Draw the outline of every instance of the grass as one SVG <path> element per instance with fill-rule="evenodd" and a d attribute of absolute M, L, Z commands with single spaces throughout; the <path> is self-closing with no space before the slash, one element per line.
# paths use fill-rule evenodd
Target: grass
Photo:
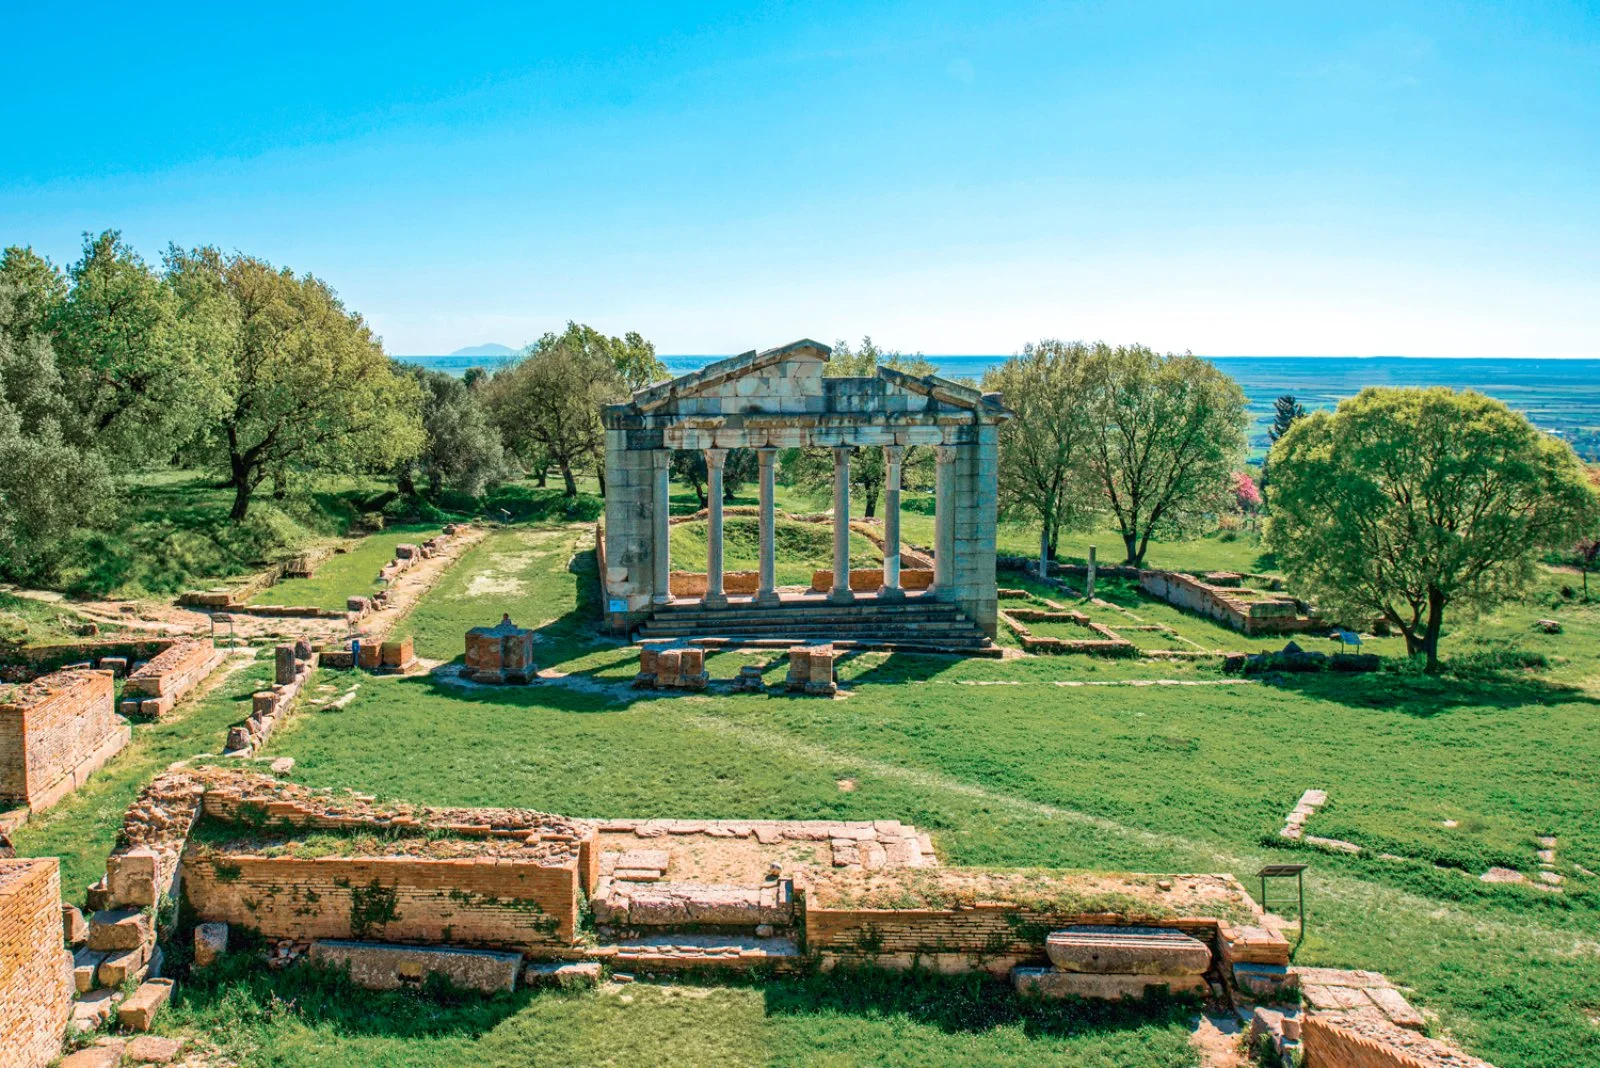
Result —
<path fill-rule="evenodd" d="M 393 558 L 396 545 L 409 542 L 419 544 L 440 532 L 440 527 L 426 524 L 402 524 L 362 538 L 346 552 L 337 553 L 324 561 L 311 578 L 288 578 L 256 595 L 251 604 L 309 606 L 344 611 L 349 595 L 370 595 L 379 589 L 378 574 L 381 567 Z"/>
<path fill-rule="evenodd" d="M 778 520 L 774 526 L 775 577 L 777 585 L 811 585 L 814 570 L 832 568 L 833 533 L 831 524 Z M 730 516 L 724 520 L 724 568 L 728 571 L 756 571 L 759 567 L 759 521 L 756 517 Z M 673 569 L 700 572 L 707 570 L 708 525 L 702 521 L 676 524 L 672 527 L 669 553 Z M 850 536 L 851 568 L 873 568 L 882 566 L 882 554 L 874 544 L 862 535 L 852 532 Z"/>
<path fill-rule="evenodd" d="M 1466 669 L 1458 677 L 1309 675 L 1226 682 L 1214 666 L 1046 657 L 984 662 L 870 653 L 843 661 L 847 700 L 661 694 L 629 690 L 637 652 L 592 635 L 595 577 L 584 526 L 528 526 L 496 530 L 461 561 L 403 623 L 424 657 L 459 657 L 464 629 L 510 614 L 539 629 L 538 662 L 569 677 L 527 688 L 462 690 L 428 677 L 368 679 L 344 708 L 305 709 L 281 726 L 268 753 L 295 756 L 298 781 L 435 804 L 524 806 L 581 816 L 903 819 L 931 832 L 948 864 L 1235 873 L 1247 882 L 1266 860 L 1307 859 L 1310 920 L 1301 962 L 1380 969 L 1407 987 L 1459 1042 L 1504 1068 L 1600 1061 L 1600 1030 L 1590 1019 L 1600 1000 L 1600 881 L 1577 870 L 1600 871 L 1600 715 L 1600 607 L 1563 600 L 1553 575 L 1528 600 L 1476 621 L 1453 620 L 1443 653 Z M 1031 1006 L 996 988 L 950 980 L 827 976 L 755 986 L 628 987 L 587 994 L 525 994 L 493 1001 L 356 993 L 310 970 L 273 974 L 238 966 L 184 987 L 164 1029 L 203 1032 L 248 1064 L 516 1064 L 533 1050 L 579 1063 L 637 1060 L 684 1063 L 1002 1063 L 1053 1059 L 1100 1065 L 1194 1064 L 1182 1012 Z M 115 763 L 59 809 L 22 832 L 22 852 L 64 854 L 73 887 L 97 873 L 125 800 L 165 759 L 214 746 L 238 706 L 210 709 L 220 694 L 175 723 L 147 728 L 141 765 Z M 1366 846 L 1359 858 L 1284 848 L 1275 833 L 1302 790 L 1315 785 L 1331 795 L 1308 830 Z M 1475 876 L 1495 864 L 1536 872 L 1537 836 L 1554 834 L 1565 893 L 1483 884 Z M 713 678 L 728 678 L 752 658 L 719 652 L 708 659 Z M 1493 653 L 1510 648 L 1550 666 L 1519 669 Z M 1543 635 L 1532 621 L 1559 618 L 1566 633 Z M 779 657 L 765 659 L 769 683 L 784 673 Z M 1123 686 L 1163 679 L 1203 686 Z"/>
<path fill-rule="evenodd" d="M 0 591 L 0 642 L 39 644 L 70 641 L 78 638 L 78 627 L 83 622 L 81 618 L 50 602 Z"/>

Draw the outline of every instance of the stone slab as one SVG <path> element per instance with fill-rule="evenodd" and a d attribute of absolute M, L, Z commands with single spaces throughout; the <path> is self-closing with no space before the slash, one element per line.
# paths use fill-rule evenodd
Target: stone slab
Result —
<path fill-rule="evenodd" d="M 141 1032 L 148 1031 L 157 1014 L 170 998 L 174 984 L 172 979 L 150 979 L 140 985 L 133 995 L 126 999 L 118 1009 L 118 1023 L 126 1029 Z"/>
<path fill-rule="evenodd" d="M 1053 964 L 1062 971 L 1103 975 L 1191 976 L 1203 974 L 1210 965 L 1211 955 L 1206 944 L 1179 931 L 1163 928 L 1084 925 L 1050 933 L 1046 940 L 1046 950 Z"/>
<path fill-rule="evenodd" d="M 521 954 L 449 947 L 424 947 L 339 940 L 319 940 L 312 943 L 309 956 L 312 961 L 335 967 L 348 967 L 352 981 L 365 988 L 382 990 L 418 986 L 430 975 L 440 975 L 459 988 L 489 993 L 514 990 L 522 959 Z"/>
<path fill-rule="evenodd" d="M 1163 989 L 1172 994 L 1188 994 L 1205 995 L 1210 990 L 1203 976 L 1116 975 L 1061 971 L 1043 968 L 1016 967 L 1011 972 L 1013 984 L 1019 993 L 1030 994 L 1048 998 L 1079 998 L 1103 1000 L 1138 999 Z"/>

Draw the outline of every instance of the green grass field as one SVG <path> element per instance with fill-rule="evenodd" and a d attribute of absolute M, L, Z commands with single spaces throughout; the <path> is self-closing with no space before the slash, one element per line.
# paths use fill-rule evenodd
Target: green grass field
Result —
<path fill-rule="evenodd" d="M 387 527 L 381 532 L 362 537 L 346 552 L 338 553 L 325 560 L 311 578 L 291 578 L 283 580 L 258 594 L 251 600 L 251 604 L 309 606 L 344 611 L 347 597 L 354 595 L 370 595 L 379 589 L 378 572 L 393 557 L 395 546 L 402 543 L 419 544 L 440 532 L 440 526 L 424 524 L 403 524 Z"/>
<path fill-rule="evenodd" d="M 1443 650 L 1456 675 L 1288 676 L 1238 682 L 1207 666 L 1065 657 L 967 661 L 872 653 L 848 658 L 840 668 L 848 699 L 659 694 L 629 690 L 637 652 L 592 632 L 596 577 L 585 525 L 519 525 L 495 531 L 460 562 L 402 624 L 425 658 L 458 658 L 465 628 L 510 615 L 539 629 L 538 662 L 567 678 L 516 691 L 459 690 L 430 678 L 367 679 L 346 707 L 304 708 L 276 734 L 268 753 L 297 757 L 296 780 L 430 803 L 525 806 L 577 815 L 904 819 L 931 831 L 947 863 L 1234 872 L 1246 881 L 1265 860 L 1306 859 L 1310 924 L 1301 962 L 1384 970 L 1438 1017 L 1435 1027 L 1504 1068 L 1600 1062 L 1600 881 L 1582 872 L 1600 871 L 1600 608 L 1563 601 L 1551 576 L 1526 603 L 1451 629 Z M 387 1065 L 569 1063 L 1068 1063 L 1110 1066 L 1193 1065 L 1184 1012 L 1030 1006 L 999 987 L 954 980 L 822 976 L 765 985 L 630 986 L 582 994 L 529 993 L 490 1001 L 360 993 L 303 969 L 272 975 L 242 963 L 183 987 L 163 1030 L 205 1034 L 248 1065 Z M 255 680 L 242 672 L 174 723 L 139 729 L 135 747 L 18 839 L 23 853 L 64 855 L 69 895 L 99 870 L 124 804 L 165 761 L 215 747 Z M 1302 791 L 1315 785 L 1331 796 L 1308 830 L 1365 846 L 1358 858 L 1281 847 L 1274 834 Z M 1481 883 L 1476 876 L 1493 864 L 1535 873 L 1538 836 L 1555 835 L 1563 893 Z M 1544 655 L 1549 668 L 1496 669 L 1496 654 L 1510 648 Z M 721 653 L 708 658 L 713 678 L 729 678 L 753 658 Z M 1176 612 L 1158 620 L 1203 638 L 1212 624 Z M 1535 633 L 1533 619 L 1561 619 L 1563 635 Z M 769 682 L 784 673 L 780 656 L 769 660 Z"/>

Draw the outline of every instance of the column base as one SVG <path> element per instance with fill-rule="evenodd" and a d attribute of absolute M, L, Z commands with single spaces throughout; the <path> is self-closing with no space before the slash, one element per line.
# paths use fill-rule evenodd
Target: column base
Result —
<path fill-rule="evenodd" d="M 842 604 L 853 603 L 855 599 L 855 592 L 847 588 L 845 589 L 835 589 L 830 591 L 828 598 L 830 602 Z"/>
<path fill-rule="evenodd" d="M 661 605 L 670 604 L 674 598 L 669 594 L 664 595 L 657 594 L 651 597 L 651 604 Z"/>
<path fill-rule="evenodd" d="M 903 601 L 906 599 L 906 593 L 904 589 L 900 587 L 889 587 L 885 586 L 879 588 L 876 595 L 878 600 L 894 602 Z"/>
<path fill-rule="evenodd" d="M 781 597 L 775 590 L 759 591 L 754 598 L 754 604 L 766 607 L 773 606 L 777 606 L 781 604 Z"/>
<path fill-rule="evenodd" d="M 701 598 L 701 606 L 705 608 L 716 608 L 718 609 L 727 607 L 729 602 L 726 594 L 714 594 L 708 593 Z"/>

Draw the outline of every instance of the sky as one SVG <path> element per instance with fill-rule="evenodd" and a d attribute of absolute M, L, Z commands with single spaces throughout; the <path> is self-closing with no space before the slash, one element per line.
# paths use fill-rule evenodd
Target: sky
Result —
<path fill-rule="evenodd" d="M 8 83 L 0 101 L 0 244 L 30 245 L 62 265 L 78 257 L 84 232 L 116 228 L 153 263 L 170 243 L 243 251 L 327 279 L 398 354 L 436 354 L 487 341 L 519 346 L 573 319 L 615 334 L 637 329 L 666 353 L 721 353 L 870 334 L 883 346 L 933 354 L 1006 353 L 1042 336 L 1135 343 L 1212 355 L 1600 356 L 1600 4 L 1042 4 L 856 3 L 789 4 L 225 5 L 6 5 Z"/>

